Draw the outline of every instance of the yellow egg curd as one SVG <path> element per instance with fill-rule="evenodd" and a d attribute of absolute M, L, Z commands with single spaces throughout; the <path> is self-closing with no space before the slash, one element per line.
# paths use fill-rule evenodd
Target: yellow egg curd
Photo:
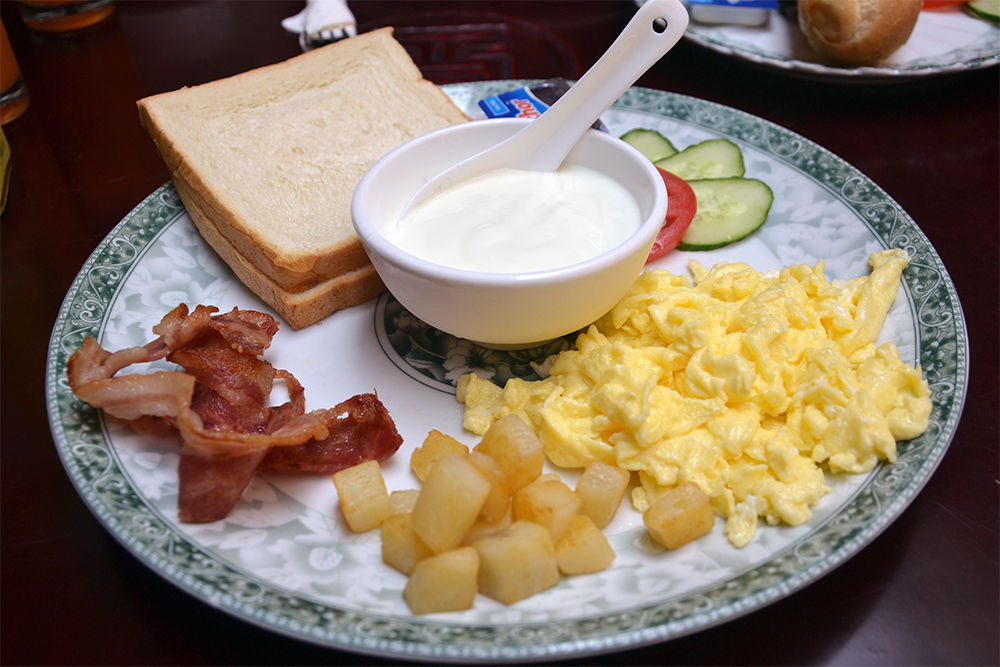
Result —
<path fill-rule="evenodd" d="M 577 338 L 574 348 L 560 353 L 546 362 L 548 376 L 536 382 L 511 378 L 503 389 L 470 373 L 459 379 L 457 397 L 465 405 L 464 428 L 482 435 L 497 418 L 515 412 L 537 431 L 554 466 L 576 468 L 599 460 L 639 474 L 631 502 L 640 513 L 678 484 L 692 481 L 711 497 L 715 513 L 727 519 L 725 533 L 739 548 L 751 542 L 760 516 L 769 524 L 801 525 L 812 517 L 811 507 L 829 490 L 823 473 L 868 473 L 882 460 L 895 461 L 897 441 L 915 438 L 927 429 L 931 410 L 930 390 L 919 369 L 902 362 L 894 343 L 875 344 L 909 258 L 903 250 L 894 249 L 871 254 L 872 274 L 847 281 L 826 281 L 823 262 L 762 273 L 743 263 L 720 263 L 710 270 L 696 261 L 689 262 L 693 280 L 661 270 L 644 271 L 627 295 L 608 313 Z"/>

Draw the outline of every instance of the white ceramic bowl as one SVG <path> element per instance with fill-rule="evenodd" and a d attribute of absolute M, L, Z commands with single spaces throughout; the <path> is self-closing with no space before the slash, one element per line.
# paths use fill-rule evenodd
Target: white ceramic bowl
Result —
<path fill-rule="evenodd" d="M 425 182 L 448 167 L 507 138 L 530 121 L 518 119 L 494 119 L 451 126 L 413 139 L 387 154 L 364 175 L 353 196 L 352 213 L 355 228 L 373 264 L 389 290 L 411 314 L 441 331 L 493 348 L 516 348 L 532 346 L 582 329 L 611 309 L 624 295 L 640 273 L 666 214 L 667 196 L 662 177 L 647 158 L 626 143 L 603 132 L 590 129 L 563 162 L 592 168 L 618 181 L 636 198 L 643 221 L 638 232 L 620 245 L 595 258 L 559 269 L 517 274 L 478 272 L 441 266 L 408 253 L 387 240 L 384 232 L 392 228 L 407 201 Z"/>

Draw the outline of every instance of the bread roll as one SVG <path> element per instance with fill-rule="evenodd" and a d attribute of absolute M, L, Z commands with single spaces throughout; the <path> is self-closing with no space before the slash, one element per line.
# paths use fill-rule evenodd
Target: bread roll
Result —
<path fill-rule="evenodd" d="M 850 67 L 873 65 L 883 60 L 894 52 L 909 39 L 922 8 L 923 0 L 798 0 L 797 8 L 799 26 L 811 46 L 824 61 L 832 65 Z"/>

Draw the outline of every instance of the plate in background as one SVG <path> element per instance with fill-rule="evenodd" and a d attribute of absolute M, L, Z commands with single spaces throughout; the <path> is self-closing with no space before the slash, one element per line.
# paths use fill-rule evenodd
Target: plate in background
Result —
<path fill-rule="evenodd" d="M 758 27 L 690 23 L 685 38 L 712 50 L 750 63 L 801 77 L 860 83 L 886 83 L 907 81 L 922 77 L 979 69 L 1000 64 L 1000 26 L 972 16 L 959 5 L 938 9 L 922 11 L 909 40 L 885 61 L 877 66 L 850 68 L 833 67 L 823 64 L 809 45 L 796 23 L 773 11 L 769 12 L 768 23 Z"/>

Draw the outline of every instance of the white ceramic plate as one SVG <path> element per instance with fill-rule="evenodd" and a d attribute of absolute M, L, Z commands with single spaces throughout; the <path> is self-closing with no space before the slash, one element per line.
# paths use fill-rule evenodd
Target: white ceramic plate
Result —
<path fill-rule="evenodd" d="M 1000 26 L 969 15 L 960 5 L 922 11 L 909 40 L 885 61 L 877 66 L 852 68 L 841 68 L 824 65 L 809 45 L 796 23 L 775 12 L 769 12 L 769 20 L 765 25 L 757 27 L 701 24 L 692 21 L 685 35 L 687 39 L 718 52 L 739 58 L 754 64 L 808 78 L 830 79 L 860 83 L 883 83 L 982 68 L 1000 63 Z"/>
<path fill-rule="evenodd" d="M 90 335 L 112 350 L 150 341 L 152 325 L 179 302 L 266 310 L 199 237 L 170 184 L 158 189 L 129 214 L 95 250 L 69 291 L 52 335 L 47 370 L 47 401 L 56 447 L 75 486 L 104 527 L 145 564 L 195 597 L 251 623 L 310 642 L 375 655 L 439 661 L 527 661 L 601 653 L 662 641 L 727 621 L 787 595 L 824 575 L 874 539 L 912 500 L 940 462 L 955 431 L 966 393 L 968 350 L 963 315 L 950 278 L 930 244 L 907 214 L 871 181 L 838 158 L 800 136 L 748 114 L 700 100 L 633 87 L 603 118 L 615 135 L 637 126 L 657 128 L 681 147 L 706 138 L 726 136 L 743 147 L 748 175 L 768 182 L 776 198 L 767 223 L 751 237 L 729 248 L 697 255 L 703 263 L 741 259 L 762 270 L 826 258 L 829 278 L 850 278 L 866 273 L 869 252 L 902 246 L 913 259 L 881 337 L 897 342 L 906 361 L 921 363 L 934 395 L 930 431 L 916 440 L 899 444 L 899 460 L 866 476 L 828 478 L 833 492 L 818 504 L 812 521 L 800 527 L 761 527 L 750 546 L 737 550 L 723 537 L 721 520 L 707 537 L 669 554 L 650 545 L 638 514 L 625 503 L 607 532 L 618 557 L 609 570 L 599 574 L 565 579 L 555 588 L 509 607 L 479 596 L 470 611 L 413 618 L 401 598 L 405 577 L 381 563 L 378 532 L 353 535 L 343 525 L 330 475 L 259 475 L 226 521 L 196 525 L 178 523 L 176 510 L 178 439 L 169 428 L 141 433 L 82 404 L 71 394 L 64 369 L 69 355 Z M 266 358 L 295 374 L 306 388 L 307 409 L 330 406 L 356 393 L 377 390 L 406 441 L 383 468 L 389 489 L 417 488 L 408 468 L 409 453 L 432 428 L 475 442 L 461 427 L 462 407 L 453 396 L 453 382 L 469 368 L 492 374 L 495 380 L 531 375 L 530 363 L 565 343 L 522 352 L 492 352 L 427 328 L 387 294 L 300 331 L 280 330 Z M 445 87 L 461 107 L 473 112 L 477 100 L 524 82 L 490 82 Z M 686 256 L 674 252 L 657 265 L 685 273 Z"/>

